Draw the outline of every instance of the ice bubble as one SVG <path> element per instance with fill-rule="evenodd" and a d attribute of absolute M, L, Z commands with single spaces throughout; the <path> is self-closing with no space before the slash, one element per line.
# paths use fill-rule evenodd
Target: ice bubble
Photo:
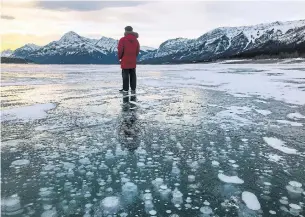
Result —
<path fill-rule="evenodd" d="M 296 181 L 290 181 L 289 184 L 290 185 L 296 188 L 301 188 L 302 186 L 302 184 Z"/>
<path fill-rule="evenodd" d="M 89 170 L 86 174 L 86 176 L 91 178 L 92 177 L 94 176 L 94 173 L 90 171 Z"/>
<path fill-rule="evenodd" d="M 48 210 L 42 213 L 41 217 L 57 217 L 57 215 L 58 217 L 57 212 L 55 208 L 51 210 Z"/>
<path fill-rule="evenodd" d="M 146 156 L 147 154 L 146 150 L 144 150 L 144 149 L 140 147 L 140 149 L 139 147 L 137 151 L 136 149 L 136 153 L 139 155 L 137 156 Z"/>
<path fill-rule="evenodd" d="M 166 210 L 166 213 L 169 214 L 173 211 L 170 210 Z"/>
<path fill-rule="evenodd" d="M 210 204 L 206 199 L 204 202 L 204 205 L 209 206 Z"/>
<path fill-rule="evenodd" d="M 186 198 L 186 203 L 191 203 L 192 201 L 193 200 L 189 197 Z"/>
<path fill-rule="evenodd" d="M 26 166 L 31 162 L 29 160 L 25 159 L 18 159 L 20 160 L 16 160 L 11 163 L 11 166 L 14 167 L 19 167 Z"/>
<path fill-rule="evenodd" d="M 245 182 L 237 176 L 227 176 L 222 173 L 219 173 L 218 176 L 218 178 L 222 181 L 226 183 L 241 184 L 242 184 Z"/>
<path fill-rule="evenodd" d="M 183 203 L 183 195 L 177 188 L 177 186 L 173 192 L 172 197 L 172 202 L 175 204 L 179 204 Z"/>
<path fill-rule="evenodd" d="M 145 201 L 146 200 L 152 200 L 153 198 L 151 193 L 145 193 L 143 196 L 143 200 Z"/>
<path fill-rule="evenodd" d="M 233 169 L 234 168 L 238 168 L 240 166 L 236 164 L 232 164 Z"/>
<path fill-rule="evenodd" d="M 212 161 L 212 166 L 216 166 L 215 167 L 219 166 L 219 162 L 217 161 Z"/>
<path fill-rule="evenodd" d="M 271 183 L 267 182 L 264 182 L 264 185 L 267 186 L 271 186 Z"/>
<path fill-rule="evenodd" d="M 192 207 L 192 205 L 188 203 L 184 205 L 186 209 L 188 209 Z"/>
<path fill-rule="evenodd" d="M 109 160 L 114 158 L 114 156 L 112 152 L 113 151 L 109 149 L 106 151 L 105 158 L 107 160 Z"/>
<path fill-rule="evenodd" d="M 151 215 L 156 215 L 157 213 L 158 212 L 154 210 L 150 210 L 149 213 Z"/>
<path fill-rule="evenodd" d="M 252 210 L 257 210 L 261 209 L 261 206 L 257 198 L 253 193 L 246 191 L 245 190 L 242 194 L 242 199 L 248 208 Z"/>
<path fill-rule="evenodd" d="M 275 215 L 277 213 L 275 211 L 271 210 L 269 210 L 269 212 L 271 215 Z"/>
<path fill-rule="evenodd" d="M 23 211 L 20 204 L 20 199 L 18 195 L 16 194 L 13 195 L 7 198 L 1 199 L 1 211 L 7 214 L 8 215 L 14 215 L 21 214 Z"/>
<path fill-rule="evenodd" d="M 94 205 L 90 204 L 86 204 L 85 207 L 87 209 L 92 209 L 90 208 Z"/>
<path fill-rule="evenodd" d="M 122 150 L 120 146 L 117 147 L 115 152 L 117 157 L 125 156 L 127 153 L 126 152 Z"/>
<path fill-rule="evenodd" d="M 128 215 L 128 214 L 124 212 L 119 215 L 121 217 L 127 217 Z"/>
<path fill-rule="evenodd" d="M 195 176 L 193 175 L 188 175 L 188 181 L 190 182 L 194 182 L 195 180 Z"/>
<path fill-rule="evenodd" d="M 148 212 L 153 209 L 154 206 L 152 200 L 145 200 L 144 204 L 146 212 Z"/>
<path fill-rule="evenodd" d="M 229 160 L 229 162 L 233 164 L 237 162 L 234 160 Z"/>
<path fill-rule="evenodd" d="M 163 183 L 163 179 L 161 178 L 156 178 L 156 179 L 152 181 L 152 183 L 155 187 L 157 189 L 161 188 L 160 187 Z"/>
<path fill-rule="evenodd" d="M 99 167 L 99 170 L 107 170 L 108 168 L 108 166 L 104 163 L 102 162 Z"/>
<path fill-rule="evenodd" d="M 51 197 L 52 193 L 51 189 L 47 188 L 41 188 L 39 194 L 42 198 L 46 198 Z"/>
<path fill-rule="evenodd" d="M 137 165 L 138 168 L 144 168 L 145 167 L 145 163 L 141 162 L 138 162 Z"/>
<path fill-rule="evenodd" d="M 79 160 L 79 164 L 80 163 L 84 165 L 88 165 L 92 163 L 90 162 L 89 158 L 83 158 Z"/>
<path fill-rule="evenodd" d="M 161 185 L 159 190 L 161 198 L 165 200 L 169 198 L 169 193 L 170 195 L 171 191 L 167 186 L 163 184 L 164 185 Z"/>
<path fill-rule="evenodd" d="M 193 161 L 195 162 L 192 162 L 190 166 L 193 170 L 197 170 L 199 167 L 199 163 L 197 161 Z"/>
<path fill-rule="evenodd" d="M 213 212 L 211 208 L 212 207 L 206 206 L 204 206 L 200 208 L 200 212 L 205 216 L 208 216 L 212 214 Z"/>
<path fill-rule="evenodd" d="M 180 174 L 180 170 L 174 162 L 173 164 L 172 171 L 171 172 L 173 176 L 179 176 Z"/>
<path fill-rule="evenodd" d="M 103 199 L 100 204 L 100 208 L 102 209 L 105 216 L 110 215 L 116 214 L 118 211 L 120 207 L 120 202 L 118 197 L 114 196 L 110 196 Z"/>
<path fill-rule="evenodd" d="M 129 202 L 127 203 L 133 202 L 134 198 L 137 196 L 138 192 L 138 188 L 135 184 L 131 182 L 129 182 L 125 183 L 122 187 L 122 193 L 124 201 Z"/>
<path fill-rule="evenodd" d="M 295 204 L 289 204 L 290 210 L 290 212 L 291 214 L 296 216 L 299 215 L 300 211 L 301 211 L 301 207 L 299 205 Z"/>
<path fill-rule="evenodd" d="M 286 186 L 286 188 L 292 197 L 299 196 L 304 190 L 302 188 L 302 184 L 296 181 L 291 181 L 290 180 L 289 185 Z"/>

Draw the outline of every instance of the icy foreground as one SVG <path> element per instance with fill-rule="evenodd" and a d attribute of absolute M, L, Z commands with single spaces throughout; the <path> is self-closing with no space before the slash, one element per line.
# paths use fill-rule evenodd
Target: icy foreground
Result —
<path fill-rule="evenodd" d="M 121 74 L 118 66 L 68 66 L 2 65 L 1 88 L 2 103 L 1 120 L 2 139 L 1 150 L 2 193 L 1 208 L 3 216 L 151 216 L 232 216 L 245 217 L 268 216 L 304 216 L 305 194 L 304 190 L 305 140 L 305 64 L 245 65 L 206 64 L 208 65 L 138 66 L 138 91 L 136 95 L 122 95 L 117 92 L 121 85 Z"/>

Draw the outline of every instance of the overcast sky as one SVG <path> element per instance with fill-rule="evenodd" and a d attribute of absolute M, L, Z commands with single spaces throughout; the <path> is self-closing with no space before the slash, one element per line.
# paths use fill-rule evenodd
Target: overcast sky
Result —
<path fill-rule="evenodd" d="M 229 26 L 251 25 L 261 23 L 277 21 L 287 21 L 292 20 L 305 19 L 305 1 L 193 1 L 51 1 L 29 0 L 2 0 L 1 19 L 1 50 L 10 48 L 14 49 L 28 43 L 34 43 L 40 45 L 44 45 L 54 40 L 58 40 L 63 34 L 69 31 L 74 31 L 83 36 L 93 38 L 98 38 L 105 36 L 118 39 L 123 35 L 124 27 L 130 24 L 139 34 L 140 44 L 148 46 L 157 47 L 163 42 L 168 39 L 180 37 L 192 38 L 196 38 L 208 31 L 218 27 Z"/>

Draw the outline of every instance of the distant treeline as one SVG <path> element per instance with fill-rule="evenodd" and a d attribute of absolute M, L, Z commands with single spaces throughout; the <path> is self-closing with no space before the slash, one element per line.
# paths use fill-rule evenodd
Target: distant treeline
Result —
<path fill-rule="evenodd" d="M 22 64 L 33 63 L 29 60 L 20 58 L 10 57 L 1 57 L 1 63 L 9 63 Z"/>
<path fill-rule="evenodd" d="M 278 59 L 295 58 L 305 58 L 305 53 L 300 53 L 296 51 L 296 52 L 291 53 L 285 52 L 281 52 L 278 54 L 269 55 L 267 54 L 262 54 L 254 57 L 254 59 L 273 59 L 277 58 Z"/>

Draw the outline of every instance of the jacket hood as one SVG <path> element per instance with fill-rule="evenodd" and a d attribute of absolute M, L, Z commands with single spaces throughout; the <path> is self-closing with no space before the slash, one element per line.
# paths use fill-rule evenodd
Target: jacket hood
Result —
<path fill-rule="evenodd" d="M 137 39 L 139 36 L 139 34 L 137 32 L 129 31 L 125 31 L 124 36 L 131 35 L 135 36 Z"/>

